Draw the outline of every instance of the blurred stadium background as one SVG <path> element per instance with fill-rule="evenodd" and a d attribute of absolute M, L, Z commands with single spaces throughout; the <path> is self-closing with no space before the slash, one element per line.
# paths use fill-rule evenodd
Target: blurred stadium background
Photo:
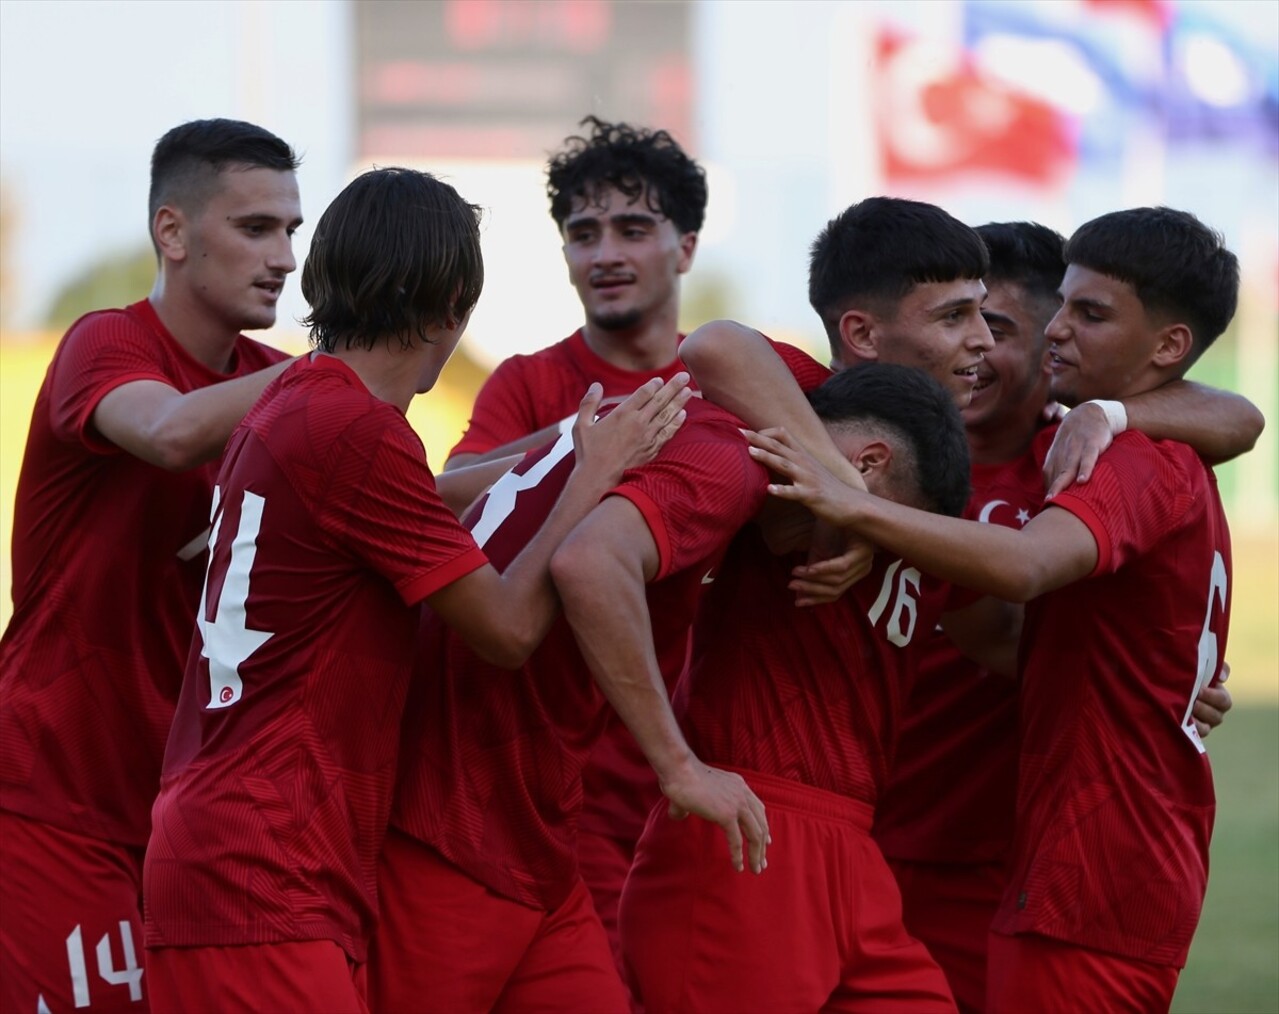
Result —
<path fill-rule="evenodd" d="M 0 0 L 0 624 L 10 615 L 8 552 L 13 495 L 32 401 L 59 333 L 79 312 L 144 296 L 154 276 L 145 218 L 148 157 L 155 139 L 176 122 L 210 115 L 251 119 L 277 132 L 304 154 L 301 189 L 310 223 L 350 176 L 371 165 L 408 164 L 436 171 L 485 208 L 486 289 L 460 353 L 410 416 L 437 463 L 462 431 L 474 392 L 497 360 L 559 340 L 581 322 L 542 193 L 543 160 L 587 113 L 668 128 L 708 168 L 712 198 L 696 264 L 685 284 L 683 327 L 729 315 L 820 352 L 824 339 L 805 298 L 807 245 L 829 216 L 863 195 L 889 193 L 937 202 L 968 222 L 1034 218 L 1067 233 L 1091 216 L 1120 207 L 1162 203 L 1191 210 L 1224 233 L 1244 266 L 1239 317 L 1191 376 L 1246 393 L 1271 422 L 1256 452 L 1219 470 L 1235 536 L 1235 590 L 1229 656 L 1237 710 L 1211 744 L 1221 799 L 1208 904 L 1174 1010 L 1279 1012 L 1279 490 L 1275 434 L 1279 421 L 1279 0 L 947 0 L 909 3 L 694 0 L 480 0 L 152 3 Z M 297 352 L 306 344 L 294 321 L 305 312 L 295 275 L 268 341 Z M 310 239 L 305 225 L 296 243 L 300 262 Z"/>

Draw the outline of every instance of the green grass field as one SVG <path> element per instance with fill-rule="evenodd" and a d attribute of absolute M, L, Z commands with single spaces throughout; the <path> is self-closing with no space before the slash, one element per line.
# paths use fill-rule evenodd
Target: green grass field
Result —
<path fill-rule="evenodd" d="M 1279 1011 L 1279 708 L 1261 703 L 1239 705 L 1207 742 L 1215 776 L 1218 810 L 1211 851 L 1211 865 L 1207 901 L 1172 1010 L 1186 1014 Z"/>

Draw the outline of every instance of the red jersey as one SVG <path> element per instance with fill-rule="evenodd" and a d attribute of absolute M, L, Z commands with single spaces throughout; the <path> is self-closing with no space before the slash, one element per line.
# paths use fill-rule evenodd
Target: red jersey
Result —
<path fill-rule="evenodd" d="M 803 561 L 803 554 L 772 555 L 757 530 L 748 527 L 733 541 L 694 625 L 692 659 L 677 696 L 677 711 L 694 752 L 705 762 L 766 773 L 874 805 L 885 782 L 915 661 L 912 645 L 929 635 L 947 603 L 948 586 L 925 577 L 903 560 L 878 552 L 871 572 L 834 603 L 799 608 L 787 586 L 792 568 Z"/>
<path fill-rule="evenodd" d="M 621 369 L 591 351 L 580 329 L 566 339 L 532 354 L 511 356 L 500 364 L 479 391 L 467 429 L 449 455 L 481 454 L 541 430 L 575 414 L 591 382 L 600 382 L 605 399 L 627 397 L 651 378 L 669 379 L 684 368 L 677 358 L 659 370 L 635 371 Z"/>
<path fill-rule="evenodd" d="M 282 353 L 240 335 L 227 374 L 215 372 L 193 358 L 166 330 L 146 299 L 124 309 L 94 312 L 74 323 L 56 350 L 35 404 L 16 496 L 13 542 L 13 617 L 0 642 L 0 807 L 79 834 L 135 846 L 146 845 L 164 746 L 180 684 L 203 574 L 210 499 L 218 462 L 171 473 L 130 455 L 105 439 L 92 424 L 93 413 L 106 394 L 132 381 L 159 381 L 183 393 L 256 371 L 286 358 Z"/>
<path fill-rule="evenodd" d="M 420 441 L 397 408 L 372 396 L 351 369 L 337 358 L 320 356 L 291 366 L 263 395 L 231 439 L 215 493 L 209 570 L 155 808 L 144 882 L 148 946 L 218 946 L 332 939 L 360 962 L 376 915 L 376 862 L 388 818 L 403 704 L 414 651 L 418 601 L 486 563 L 485 557 L 438 496 Z"/>
<path fill-rule="evenodd" d="M 946 633 L 935 631 L 925 641 L 913 691 L 909 699 L 889 785 L 877 810 L 874 835 L 889 858 L 932 863 L 981 863 L 1003 858 L 1011 847 L 1016 786 L 1018 693 L 1016 681 L 989 672 L 959 653 Z M 1000 465 L 973 465 L 973 491 L 966 517 L 1020 530 L 1042 508 L 1044 486 L 1039 458 L 1030 450 L 1019 459 Z"/>
<path fill-rule="evenodd" d="M 582 796 L 581 772 L 608 716 L 607 704 L 581 656 L 568 623 L 561 617 L 519 673 L 510 674 L 487 664 L 427 614 L 423 631 L 421 699 L 410 706 L 393 823 L 499 894 L 533 907 L 552 910 L 561 903 L 576 879 L 575 837 Z M 688 404 L 688 420 L 651 463 L 628 472 L 610 494 L 626 497 L 640 510 L 659 550 L 659 568 L 647 592 L 654 643 L 664 668 L 682 663 L 691 616 L 731 535 L 757 510 L 766 495 L 766 472 L 751 459 L 734 416 L 696 398 Z M 466 520 L 496 566 L 504 569 L 542 525 L 573 467 L 571 436 L 565 435 L 555 445 L 534 453 L 498 483 Z"/>
<path fill-rule="evenodd" d="M 1098 562 L 1090 577 L 1028 603 L 1022 646 L 1022 726 L 1016 832 L 1011 879 L 993 928 L 1002 933 L 1033 932 L 1084 947 L 1162 965 L 1183 966 L 1206 890 L 1208 850 L 1215 806 L 1210 764 L 1189 716 L 1199 688 L 1218 677 L 1228 629 L 1231 563 L 1229 535 L 1214 478 L 1190 448 L 1130 431 L 1118 436 L 1086 484 L 1073 486 L 1052 502 L 1087 525 L 1098 545 Z"/>

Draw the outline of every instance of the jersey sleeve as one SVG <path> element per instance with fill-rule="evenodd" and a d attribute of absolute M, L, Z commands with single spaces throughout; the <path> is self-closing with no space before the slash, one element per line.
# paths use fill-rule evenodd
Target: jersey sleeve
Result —
<path fill-rule="evenodd" d="M 466 431 L 450 453 L 449 458 L 459 454 L 482 454 L 539 430 L 535 393 L 536 385 L 530 383 L 531 362 L 527 356 L 514 356 L 500 364 L 485 382 L 478 393 Z"/>
<path fill-rule="evenodd" d="M 802 391 L 807 393 L 818 387 L 833 375 L 830 368 L 820 363 L 807 353 L 797 347 L 771 339 L 764 336 L 795 378 Z"/>
<path fill-rule="evenodd" d="M 119 449 L 100 435 L 92 424 L 92 415 L 102 398 L 115 388 L 134 381 L 149 380 L 172 385 L 173 381 L 166 373 L 160 360 L 158 339 L 123 311 L 107 311 L 89 315 L 75 324 L 64 339 L 50 376 L 50 425 L 56 437 L 64 441 L 79 442 L 93 452 L 103 454 L 117 453 Z"/>
<path fill-rule="evenodd" d="M 609 493 L 629 499 L 640 510 L 659 550 L 658 580 L 693 565 L 725 547 L 735 532 L 756 514 L 766 497 L 767 477 L 765 470 L 750 458 L 745 441 L 725 424 L 724 428 L 683 438 L 673 437 L 653 461 L 624 474 L 622 482 Z"/>
<path fill-rule="evenodd" d="M 1185 455 L 1178 455 L 1173 444 L 1157 445 L 1138 432 L 1130 431 L 1120 435 L 1098 461 L 1093 474 L 1086 484 L 1075 484 L 1052 500 L 1052 505 L 1068 510 L 1087 526 L 1098 544 L 1098 561 L 1091 576 L 1113 572 L 1148 551 L 1178 525 L 1194 503 L 1193 487 L 1185 468 Z"/>
<path fill-rule="evenodd" d="M 414 604 L 487 563 L 487 557 L 440 498 L 419 439 L 399 414 L 389 409 L 365 413 L 348 426 L 336 443 L 327 472 L 334 478 L 323 499 L 321 523 L 330 536 L 391 582 L 406 604 Z"/>

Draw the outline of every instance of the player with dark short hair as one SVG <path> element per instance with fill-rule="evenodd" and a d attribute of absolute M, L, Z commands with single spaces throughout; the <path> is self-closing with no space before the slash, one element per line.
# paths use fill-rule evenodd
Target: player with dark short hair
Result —
<path fill-rule="evenodd" d="M 801 1010 L 954 1011 L 945 978 L 922 945 L 906 934 L 893 877 L 869 834 L 876 797 L 887 777 L 897 723 L 907 690 L 913 635 L 935 627 L 946 599 L 944 589 L 892 554 L 877 555 L 870 576 L 832 604 L 796 609 L 788 586 L 790 570 L 803 558 L 804 541 L 778 542 L 766 524 L 743 530 L 733 543 L 695 620 L 692 659 L 677 693 L 676 712 L 697 756 L 741 774 L 767 805 L 774 846 L 766 875 L 753 880 L 727 876 L 714 860 L 721 847 L 701 824 L 673 822 L 660 808 L 651 814 L 623 894 L 621 918 L 624 951 L 644 1009 L 655 1012 L 691 1010 Z M 968 451 L 954 397 L 936 380 L 911 368 L 871 362 L 837 373 L 809 394 L 813 409 L 841 453 L 873 492 L 919 508 L 958 516 L 968 499 Z M 601 641 L 619 638 L 595 631 Z"/>
<path fill-rule="evenodd" d="M 232 436 L 214 492 L 209 566 L 181 695 L 167 749 L 145 866 L 148 973 L 158 1005 L 164 1008 L 366 1010 L 358 976 L 377 917 L 376 867 L 390 808 L 402 710 L 413 659 L 420 602 L 496 665 L 516 666 L 537 646 L 558 608 L 547 570 L 553 548 L 632 461 L 645 460 L 682 420 L 683 385 L 649 385 L 597 425 L 598 386 L 584 397 L 572 438 L 580 443 L 579 463 L 541 529 L 503 575 L 497 572 L 439 495 L 420 442 L 403 415 L 414 395 L 431 390 L 465 328 L 483 281 L 478 209 L 428 173 L 389 167 L 367 172 L 346 186 L 321 217 L 303 276 L 314 354 L 298 361 L 268 388 Z"/>
<path fill-rule="evenodd" d="M 0 914 L 0 1006 L 7 1010 L 145 1010 L 148 992 L 141 960 L 142 862 L 163 755 L 200 594 L 214 476 L 229 435 L 264 388 L 284 367 L 288 357 L 239 333 L 272 326 L 286 277 L 296 268 L 291 240 L 301 221 L 295 155 L 286 142 L 253 123 L 220 119 L 188 122 L 167 132 L 155 146 L 151 173 L 149 234 L 158 256 L 157 278 L 149 297 L 124 308 L 92 312 L 72 324 L 55 352 L 34 408 L 17 490 L 13 535 L 13 616 L 0 642 L 0 855 L 6 883 Z"/>
<path fill-rule="evenodd" d="M 856 492 L 834 479 L 788 436 L 756 438 L 756 457 L 790 481 L 771 491 L 808 505 L 832 524 L 851 527 L 887 549 L 908 550 L 922 569 L 1028 605 L 1021 654 L 1021 740 L 1016 828 L 1008 882 L 990 939 L 986 1010 L 1168 1009 L 1203 902 L 1214 805 L 1211 772 L 1194 714 L 1196 698 L 1221 674 L 1230 598 L 1230 537 L 1212 475 L 1191 446 L 1125 429 L 1082 481 L 1055 495 L 1021 528 L 943 519 Z M 1108 214 L 1081 227 L 1066 245 L 1060 308 L 1046 328 L 1054 398 L 1103 418 L 1175 383 L 1229 322 L 1238 287 L 1238 263 L 1216 234 L 1185 212 L 1146 208 Z M 1053 436 L 1050 428 L 1034 439 L 1034 453 L 1043 460 Z"/>

